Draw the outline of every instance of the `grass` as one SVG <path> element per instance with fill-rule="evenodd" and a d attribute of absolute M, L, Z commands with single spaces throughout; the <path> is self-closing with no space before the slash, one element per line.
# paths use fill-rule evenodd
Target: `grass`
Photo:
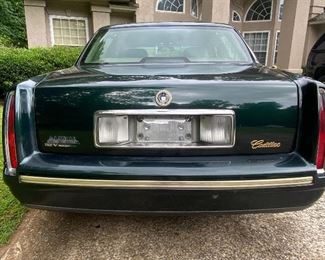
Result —
<path fill-rule="evenodd" d="M 8 188 L 3 181 L 2 174 L 0 174 L 0 246 L 6 244 L 12 234 L 16 229 L 21 221 L 24 214 L 26 210 L 14 197 L 11 193 Z M 4 107 L 0 106 L 0 133 L 1 135 L 2 123 L 2 111 Z M 1 148 L 0 151 L 0 168 L 3 169 L 3 153 Z M 2 146 L 2 141 L 0 137 L 0 149 Z"/>

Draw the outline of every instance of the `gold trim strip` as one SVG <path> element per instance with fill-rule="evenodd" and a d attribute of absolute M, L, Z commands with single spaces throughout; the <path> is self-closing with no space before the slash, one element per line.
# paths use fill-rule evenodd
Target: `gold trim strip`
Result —
<path fill-rule="evenodd" d="M 87 179 L 63 178 L 42 177 L 21 175 L 20 178 L 20 183 L 39 184 L 45 185 L 68 186 L 86 187 L 107 188 L 115 188 L 138 189 L 200 189 L 215 190 L 238 189 L 250 189 L 267 188 L 288 187 L 307 186 L 313 184 L 313 176 L 286 178 L 268 179 L 246 180 L 234 180 L 212 181 L 171 181 L 149 180 L 109 180 Z"/>

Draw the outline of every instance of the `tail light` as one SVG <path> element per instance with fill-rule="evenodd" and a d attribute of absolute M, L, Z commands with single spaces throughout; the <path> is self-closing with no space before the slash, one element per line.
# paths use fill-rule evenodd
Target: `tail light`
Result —
<path fill-rule="evenodd" d="M 324 172 L 324 168 L 325 150 L 325 91 L 324 89 L 320 89 L 319 102 L 319 130 L 318 147 L 316 160 L 316 164 L 318 171 L 319 172 Z"/>
<path fill-rule="evenodd" d="M 10 174 L 14 173 L 16 168 L 17 168 L 18 163 L 16 149 L 15 127 L 15 97 L 14 92 L 12 92 L 8 94 L 5 113 L 4 116 L 4 135 L 5 155 L 8 172 Z"/>

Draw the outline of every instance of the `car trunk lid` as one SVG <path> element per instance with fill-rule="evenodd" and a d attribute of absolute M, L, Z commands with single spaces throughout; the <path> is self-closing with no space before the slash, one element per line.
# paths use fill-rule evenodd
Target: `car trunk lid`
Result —
<path fill-rule="evenodd" d="M 74 68 L 51 74 L 36 87 L 35 96 L 37 138 L 40 152 L 88 154 L 168 155 L 194 155 L 284 153 L 291 152 L 294 147 L 298 116 L 298 101 L 297 86 L 283 74 L 272 70 L 245 65 L 235 66 L 231 65 L 227 66 L 206 65 L 198 67 L 184 66 L 166 67 L 162 69 L 163 65 L 146 66 L 114 66 L 92 67 L 80 69 Z M 207 147 L 207 149 L 175 149 L 167 146 L 163 149 L 151 147 L 139 150 L 135 148 L 119 149 L 96 147 L 94 136 L 94 118 L 97 111 L 123 110 L 160 110 L 155 101 L 155 95 L 162 90 L 167 90 L 172 96 L 172 102 L 167 108 L 171 110 L 225 110 L 234 111 L 235 117 L 236 140 L 234 147 Z"/>

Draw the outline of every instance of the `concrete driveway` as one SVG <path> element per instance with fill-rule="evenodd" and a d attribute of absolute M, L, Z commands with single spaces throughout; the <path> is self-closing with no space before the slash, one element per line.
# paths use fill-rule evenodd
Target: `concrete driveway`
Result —
<path fill-rule="evenodd" d="M 292 259 L 325 259 L 325 195 L 319 202 L 309 209 L 300 212 L 273 214 L 206 216 L 180 216 L 176 217 L 130 216 L 91 215 L 60 213 L 32 210 L 28 214 L 8 247 L 2 249 L 2 259 L 135 259 Z"/>

